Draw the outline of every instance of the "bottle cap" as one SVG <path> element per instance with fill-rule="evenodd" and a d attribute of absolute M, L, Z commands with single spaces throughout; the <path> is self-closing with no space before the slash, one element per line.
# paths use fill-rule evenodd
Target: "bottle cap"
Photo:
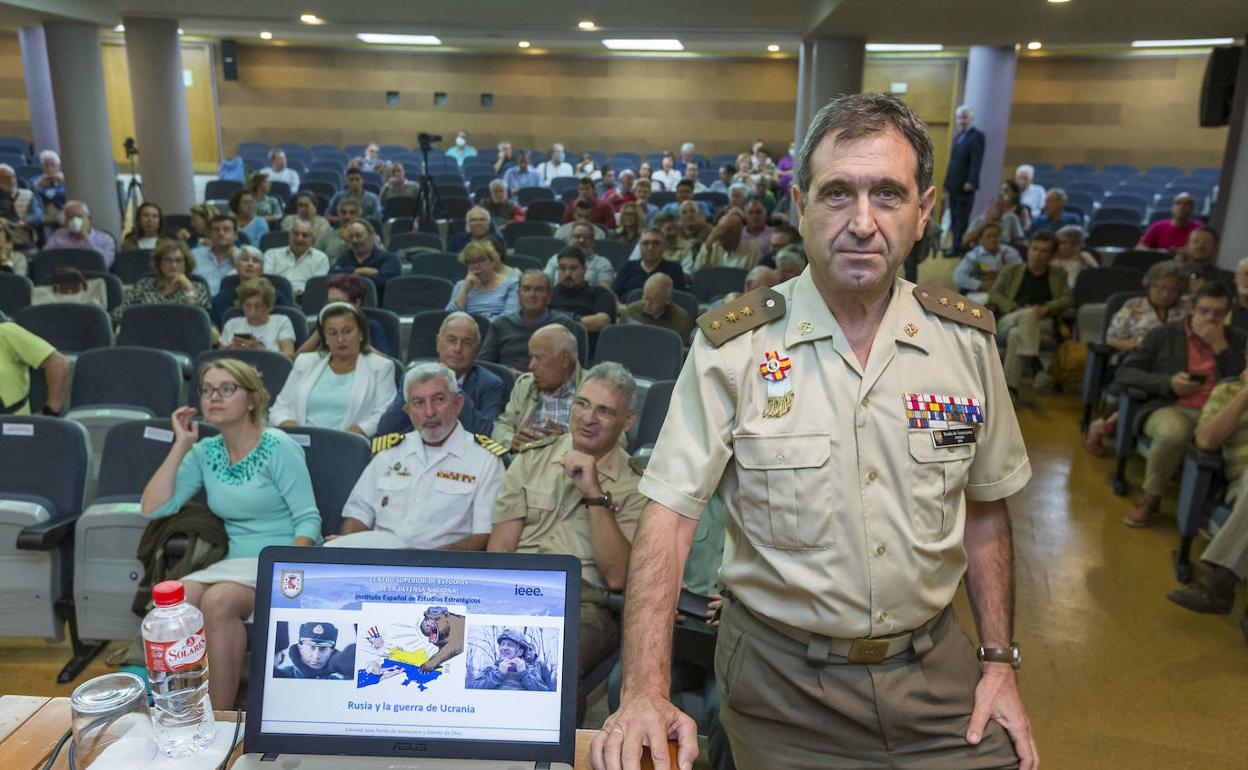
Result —
<path fill-rule="evenodd" d="M 184 601 L 185 597 L 185 592 L 183 584 L 180 581 L 172 580 L 161 582 L 155 585 L 152 590 L 153 601 L 156 607 L 164 607 L 173 606 Z"/>

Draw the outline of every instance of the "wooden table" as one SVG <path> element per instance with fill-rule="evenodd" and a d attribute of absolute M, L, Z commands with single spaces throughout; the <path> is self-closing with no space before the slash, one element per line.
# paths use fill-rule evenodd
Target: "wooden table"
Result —
<path fill-rule="evenodd" d="M 65 697 L 50 698 L 30 696 L 0 695 L 0 767 L 4 770 L 40 770 L 63 733 L 71 726 L 71 712 L 69 699 Z M 589 770 L 588 750 L 596 730 L 577 730 L 575 770 Z M 63 770 L 68 769 L 68 746 L 61 751 L 53 768 Z M 233 724 L 235 712 L 216 711 L 217 720 Z M 241 745 L 234 751 L 234 760 L 242 753 Z M 675 765 L 675 747 L 671 747 L 673 768 Z M 650 770 L 652 766 L 648 761 L 643 764 L 643 770 Z"/>

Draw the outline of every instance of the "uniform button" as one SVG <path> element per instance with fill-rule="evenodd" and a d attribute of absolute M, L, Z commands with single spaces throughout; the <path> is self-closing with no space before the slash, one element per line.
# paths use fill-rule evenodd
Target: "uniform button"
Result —
<path fill-rule="evenodd" d="M 869 398 L 864 398 L 861 405 L 864 409 L 870 406 L 870 402 Z"/>
<path fill-rule="evenodd" d="M 885 555 L 886 551 L 886 546 L 881 545 L 876 548 L 876 553 L 879 557 Z"/>
<path fill-rule="evenodd" d="M 868 481 L 872 482 L 876 480 L 877 476 L 876 472 L 872 471 L 867 474 Z"/>
<path fill-rule="evenodd" d="M 883 622 L 887 621 L 887 613 L 883 612 L 880 612 L 877 617 L 878 621 Z"/>
<path fill-rule="evenodd" d="M 784 455 L 782 454 L 777 454 L 776 457 L 776 461 L 778 464 L 783 462 L 784 460 Z"/>

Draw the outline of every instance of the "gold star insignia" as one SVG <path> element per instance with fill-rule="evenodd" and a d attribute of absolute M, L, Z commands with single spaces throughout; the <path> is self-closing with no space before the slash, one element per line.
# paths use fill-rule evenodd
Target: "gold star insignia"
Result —
<path fill-rule="evenodd" d="M 978 318 L 982 317 L 982 311 L 977 308 L 971 310 L 971 313 L 974 318 Z"/>
<path fill-rule="evenodd" d="M 799 332 L 804 335 L 811 333 L 813 330 L 813 324 L 808 321 L 800 321 L 799 324 Z"/>
<path fill-rule="evenodd" d="M 905 334 L 910 337 L 914 337 L 918 331 L 918 327 L 913 323 L 908 323 L 902 328 Z"/>
<path fill-rule="evenodd" d="M 941 297 L 938 301 L 940 305 L 944 306 L 948 306 L 949 304 L 949 299 L 945 297 Z"/>
<path fill-rule="evenodd" d="M 738 315 L 734 312 L 730 312 L 725 316 L 725 320 L 726 320 L 730 323 L 735 323 L 738 319 Z"/>
<path fill-rule="evenodd" d="M 959 301 L 955 305 L 956 309 L 960 312 L 964 312 L 966 310 L 966 306 L 965 302 Z"/>
<path fill-rule="evenodd" d="M 720 329 L 722 325 L 719 321 L 713 321 L 710 326 L 712 331 L 716 331 Z"/>
<path fill-rule="evenodd" d="M 752 316 L 754 312 L 750 306 L 745 306 L 740 310 L 741 316 L 746 317 Z"/>

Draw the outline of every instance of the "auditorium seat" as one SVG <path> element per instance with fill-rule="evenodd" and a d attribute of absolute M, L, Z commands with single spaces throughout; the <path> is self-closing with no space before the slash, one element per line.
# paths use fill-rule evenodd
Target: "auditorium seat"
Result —
<path fill-rule="evenodd" d="M 323 178 L 312 177 L 301 182 L 300 191 L 307 191 L 319 196 L 323 196 L 327 198 L 332 198 L 342 186 L 343 184 L 327 181 Z M 325 173 L 327 172 L 311 172 L 311 174 Z"/>
<path fill-rule="evenodd" d="M 1080 425 L 1080 432 L 1086 431 L 1094 410 L 1100 405 L 1106 387 L 1113 379 L 1114 369 L 1110 365 L 1117 350 L 1105 342 L 1105 336 L 1113 317 L 1129 299 L 1145 296 L 1145 292 L 1139 288 L 1110 294 L 1105 300 L 1099 332 L 1095 337 L 1091 335 L 1081 336 L 1081 341 L 1088 345 L 1088 349 L 1081 389 L 1081 393 L 1084 407 Z"/>
<path fill-rule="evenodd" d="M 443 321 L 451 311 L 440 309 L 432 309 L 415 313 L 412 319 L 411 330 L 407 346 L 407 354 L 405 360 L 409 362 L 419 359 L 437 359 L 436 337 Z M 488 319 L 478 314 L 471 314 L 478 325 L 480 339 L 484 340 L 490 324 Z"/>
<path fill-rule="evenodd" d="M 287 246 L 289 242 L 289 232 L 282 230 L 275 230 L 266 233 L 262 236 L 258 247 L 262 252 L 277 248 L 281 248 Z"/>
<path fill-rule="evenodd" d="M 472 202 L 467 198 L 466 192 L 460 189 L 461 196 L 446 196 L 440 198 L 440 210 L 439 212 L 440 218 L 449 219 L 463 219 L 472 207 Z"/>
<path fill-rule="evenodd" d="M 674 379 L 652 382 L 646 394 L 645 402 L 639 412 L 636 433 L 629 445 L 629 451 L 635 458 L 644 461 L 649 458 L 667 415 L 675 383 Z"/>
<path fill-rule="evenodd" d="M 29 260 L 29 278 L 36 284 L 47 284 L 58 267 L 70 267 L 83 271 L 106 272 L 108 268 L 102 255 L 92 249 L 57 249 L 49 251 L 40 251 Z"/>
<path fill-rule="evenodd" d="M 124 285 L 131 285 L 137 282 L 140 278 L 154 274 L 151 258 L 151 249 L 137 249 L 118 252 L 115 257 L 111 270 L 113 274 L 119 277 Z"/>
<path fill-rule="evenodd" d="M 1116 268 L 1123 268 L 1135 270 L 1143 274 L 1155 264 L 1173 258 L 1168 252 L 1127 250 L 1114 256 L 1112 266 Z"/>
<path fill-rule="evenodd" d="M 565 209 L 565 205 L 562 201 L 554 200 L 538 200 L 529 205 L 525 212 L 525 220 L 547 222 L 557 224 L 561 223 Z"/>
<path fill-rule="evenodd" d="M 1132 164 L 1106 164 L 1102 170 L 1102 174 L 1111 174 L 1124 177 L 1137 174 L 1139 171 L 1138 167 Z"/>
<path fill-rule="evenodd" d="M 610 260 L 614 268 L 618 271 L 628 260 L 635 247 L 624 241 L 613 239 L 599 239 L 594 242 L 594 253 Z"/>
<path fill-rule="evenodd" d="M 369 441 L 363 437 L 353 433 L 331 429 L 312 427 L 288 427 L 282 429 L 304 449 L 307 466 L 311 477 L 314 497 L 322 519 L 322 531 L 325 535 L 341 532 L 341 513 L 346 501 L 359 478 L 372 458 Z"/>
<path fill-rule="evenodd" d="M 202 367 L 206 364 L 219 359 L 236 359 L 253 366 L 260 374 L 264 385 L 269 394 L 269 406 L 275 401 L 291 371 L 293 365 L 291 359 L 284 354 L 264 349 L 220 349 L 206 351 L 195 357 L 192 367 L 194 374 L 187 390 L 186 406 L 198 407 L 200 403 L 198 388 L 198 375 Z"/>
<path fill-rule="evenodd" d="M 527 187 L 516 190 L 515 197 L 520 206 L 525 207 L 538 200 L 554 200 L 556 196 L 553 191 L 545 187 Z"/>
<path fill-rule="evenodd" d="M 563 176 L 550 179 L 550 189 L 554 192 L 556 196 L 560 196 L 566 191 L 570 189 L 574 191 L 576 190 L 579 182 L 578 177 L 572 176 Z"/>
<path fill-rule="evenodd" d="M 387 220 L 400 217 L 415 217 L 417 210 L 417 200 L 414 196 L 397 196 L 388 198 L 383 204 L 382 215 L 383 220 Z"/>
<path fill-rule="evenodd" d="M 291 322 L 295 336 L 295 347 L 299 348 L 309 335 L 307 315 L 300 307 L 277 305 L 271 310 L 271 315 L 285 315 Z M 236 306 L 226 309 L 221 320 L 223 324 L 230 319 L 244 315 L 242 309 Z"/>
<path fill-rule="evenodd" d="M 1143 219 L 1152 202 L 1152 198 L 1125 193 L 1117 192 L 1109 195 L 1102 203 L 1102 206 L 1109 207 L 1130 208 L 1136 210 L 1139 215 L 1139 219 Z"/>
<path fill-rule="evenodd" d="M 1114 223 L 1137 224 L 1141 222 L 1144 216 L 1144 212 L 1140 210 L 1118 206 L 1102 206 L 1092 213 L 1089 228 L 1093 228 L 1099 224 L 1106 223 Z"/>
<path fill-rule="evenodd" d="M 0 310 L 12 316 L 22 309 L 30 305 L 31 295 L 33 284 L 27 277 L 11 273 L 0 272 Z"/>
<path fill-rule="evenodd" d="M 459 255 L 453 252 L 441 251 L 439 252 L 425 252 L 414 255 L 411 260 L 411 275 L 416 276 L 427 276 L 445 279 L 452 283 L 464 279 L 467 273 L 467 267 L 459 260 Z"/>
<path fill-rule="evenodd" d="M 226 203 L 235 192 L 243 187 L 242 183 L 234 180 L 213 179 L 209 181 L 205 188 L 205 202 L 210 203 Z"/>
<path fill-rule="evenodd" d="M 624 365 L 639 381 L 646 380 L 651 381 L 673 379 L 678 375 L 683 362 L 683 341 L 677 333 L 662 327 L 639 324 L 613 324 L 602 329 L 599 333 L 594 355 L 596 362 L 611 361 Z"/>
<path fill-rule="evenodd" d="M 73 354 L 97 348 L 109 347 L 112 342 L 112 326 L 107 312 L 93 304 L 65 303 L 53 303 L 23 308 L 13 317 L 18 323 L 32 333 L 42 338 L 63 354 Z"/>
<path fill-rule="evenodd" d="M 513 267 L 523 272 L 529 270 L 544 270 L 546 260 L 535 257 L 525 254 L 516 253 L 506 257 L 505 262 L 509 267 Z"/>
<path fill-rule="evenodd" d="M 118 346 L 147 347 L 171 352 L 187 367 L 193 357 L 212 347 L 212 324 L 207 311 L 198 306 L 178 304 L 153 304 L 128 307 L 123 311 L 117 341 Z"/>
<path fill-rule="evenodd" d="M 301 298 L 301 306 L 305 313 L 314 317 L 327 302 L 326 287 L 327 276 L 314 276 L 306 282 L 304 292 Z M 364 281 L 365 297 L 363 303 L 363 307 L 377 307 L 378 303 L 376 287 L 372 281 Z"/>
<path fill-rule="evenodd" d="M 426 232 L 396 232 L 392 234 L 387 246 L 388 250 L 401 256 L 406 251 L 425 250 L 439 252 L 443 251 L 444 245 L 439 235 Z"/>
<path fill-rule="evenodd" d="M 1111 221 L 1095 223 L 1089 227 L 1086 244 L 1089 248 L 1096 249 L 1112 248 L 1129 249 L 1136 245 L 1143 233 L 1143 228 L 1138 224 Z"/>
<path fill-rule="evenodd" d="M 727 267 L 712 267 L 701 269 L 694 273 L 691 291 L 700 303 L 707 303 L 730 292 L 743 292 L 748 271 L 739 268 Z"/>
<path fill-rule="evenodd" d="M 525 235 L 514 239 L 508 239 L 512 246 L 516 255 L 526 255 L 539 259 L 544 267 L 546 261 L 551 256 L 556 254 L 568 245 L 567 241 L 548 234 L 541 235 Z M 508 233 L 504 227 L 504 236 Z"/>

